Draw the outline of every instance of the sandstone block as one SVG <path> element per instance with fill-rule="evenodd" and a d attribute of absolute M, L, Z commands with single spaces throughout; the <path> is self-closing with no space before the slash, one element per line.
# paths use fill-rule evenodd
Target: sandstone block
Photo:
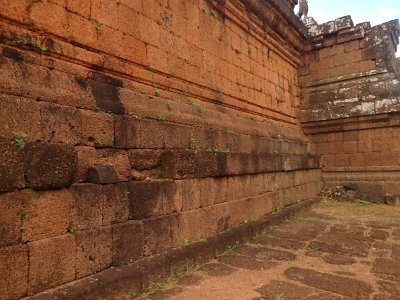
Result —
<path fill-rule="evenodd" d="M 14 143 L 0 143 L 0 153 L 2 153 L 0 160 L 0 192 L 4 192 L 22 188 L 26 185 L 25 184 L 23 162 L 23 151 L 21 147 Z"/>
<path fill-rule="evenodd" d="M 102 185 L 86 184 L 77 184 L 72 186 L 69 190 L 74 198 L 74 203 L 72 211 L 71 222 L 71 226 L 74 226 L 81 230 L 89 229 L 103 226 L 102 225 L 102 209 L 104 201 L 104 193 Z"/>
<path fill-rule="evenodd" d="M 163 252 L 171 248 L 172 247 L 171 228 L 171 220 L 172 220 L 170 216 L 162 216 L 162 217 L 147 219 L 143 220 L 144 232 L 144 255 L 149 256 Z"/>
<path fill-rule="evenodd" d="M 130 221 L 122 224 L 116 224 L 112 226 L 112 243 L 113 261 L 113 265 L 119 265 L 128 264 L 140 258 L 143 254 L 144 237 L 143 228 L 143 223 L 135 221 Z"/>
<path fill-rule="evenodd" d="M 97 151 L 101 163 L 106 164 L 112 165 L 116 169 L 118 173 L 118 177 L 119 181 L 123 181 L 130 180 L 132 176 L 131 171 L 129 160 L 127 152 L 123 150 L 105 149 L 101 149 Z"/>
<path fill-rule="evenodd" d="M 47 189 L 57 189 L 70 186 L 74 181 L 77 170 L 77 156 L 73 147 L 68 145 L 56 144 L 32 143 L 28 143 L 25 147 L 25 174 L 28 185 L 34 189 L 44 190 Z"/>
<path fill-rule="evenodd" d="M 125 110 L 123 105 L 120 99 L 119 92 L 119 88 L 123 87 L 123 82 L 119 79 L 109 76 L 105 75 L 101 73 L 93 72 L 88 83 L 92 90 L 92 93 L 96 101 L 96 104 L 99 109 L 105 112 L 120 114 L 123 114 Z M 104 37 L 103 35 L 99 37 Z"/>
<path fill-rule="evenodd" d="M 68 14 L 66 10 L 62 7 L 52 3 L 48 2 L 38 2 L 30 6 L 30 18 L 37 28 L 38 27 L 44 30 L 48 30 L 52 33 L 58 35 L 64 36 L 67 34 L 68 22 Z"/>
<path fill-rule="evenodd" d="M 99 147 L 109 147 L 113 146 L 114 138 L 114 122 L 113 117 L 105 113 L 99 112 L 95 112 L 87 110 L 80 110 L 80 114 L 82 119 L 82 130 L 81 134 L 82 142 L 87 145 Z"/>
<path fill-rule="evenodd" d="M 77 278 L 81 278 L 93 274 L 109 267 L 112 261 L 112 231 L 111 227 L 106 227 L 98 229 L 79 232 L 76 235 L 76 274 Z"/>
<path fill-rule="evenodd" d="M 173 222 L 171 227 L 172 239 L 174 246 L 178 247 L 182 247 L 184 240 L 191 242 L 197 241 L 209 234 L 206 230 L 206 222 L 213 222 L 216 220 L 211 220 L 210 215 L 207 215 L 207 212 L 203 209 L 196 209 L 190 211 L 184 212 L 177 217 L 176 222 Z"/>
<path fill-rule="evenodd" d="M 142 150 L 138 149 L 138 150 L 134 149 L 136 150 L 129 150 L 128 153 L 129 158 L 132 169 L 133 168 L 140 171 L 146 170 L 150 170 L 158 168 L 161 166 L 161 156 L 163 152 L 162 150 Z"/>
<path fill-rule="evenodd" d="M 96 164 L 88 169 L 87 176 L 87 180 L 89 183 L 100 184 L 107 184 L 114 183 L 118 182 L 118 177 L 117 172 L 113 166 L 108 164 Z"/>
<path fill-rule="evenodd" d="M 124 222 L 128 220 L 129 216 L 129 202 L 128 191 L 125 184 L 118 184 L 114 185 L 105 185 L 103 188 L 105 195 L 103 205 L 103 225 L 108 225 L 110 224 Z"/>
<path fill-rule="evenodd" d="M 19 243 L 21 239 L 22 220 L 22 208 L 24 200 L 23 192 L 14 192 L 12 193 L 8 193 L 0 194 L 0 246 L 12 245 Z"/>
<path fill-rule="evenodd" d="M 81 15 L 84 17 L 89 18 L 90 14 L 90 3 L 88 2 L 84 2 L 77 0 L 68 0 L 67 3 L 67 8 L 72 11 Z"/>
<path fill-rule="evenodd" d="M 28 243 L 29 251 L 29 294 L 33 294 L 71 281 L 75 279 L 76 253 L 76 248 L 75 237 L 72 235 L 66 235 L 57 237 Z"/>
<path fill-rule="evenodd" d="M 98 163 L 98 155 L 96 150 L 94 147 L 82 146 L 77 146 L 75 148 L 77 155 L 77 170 L 76 181 L 79 182 L 83 182 L 87 180 L 87 173 L 89 168 L 97 163 Z"/>
<path fill-rule="evenodd" d="M 182 180 L 177 182 L 177 196 L 180 200 L 181 198 L 182 207 L 182 211 L 185 211 L 195 209 L 200 207 L 201 205 L 200 197 L 201 197 L 199 188 L 198 183 L 196 179 L 191 179 L 189 180 Z"/>
<path fill-rule="evenodd" d="M 164 148 L 164 138 L 163 134 L 155 121 L 145 120 L 136 120 L 130 117 L 124 116 L 116 118 L 115 123 L 115 143 L 118 148 Z"/>
<path fill-rule="evenodd" d="M 160 181 L 145 181 L 137 182 L 134 181 L 125 183 L 127 190 L 129 202 L 129 213 L 131 218 L 138 220 L 145 218 L 162 215 L 163 211 L 163 201 L 162 188 L 164 183 Z"/>
<path fill-rule="evenodd" d="M 82 120 L 78 110 L 67 106 L 62 106 L 55 104 L 44 102 L 40 103 L 41 111 L 41 128 L 42 138 L 45 142 L 64 143 L 74 145 L 80 143 L 81 139 L 82 124 Z"/>
<path fill-rule="evenodd" d="M 40 109 L 38 103 L 34 101 L 19 97 L 15 97 L 1 94 L 0 97 L 0 118 L 2 122 L 0 133 L 0 137 L 7 140 L 16 139 L 16 133 L 23 132 L 29 134 L 29 139 L 37 139 L 41 137 L 40 126 Z"/>
<path fill-rule="evenodd" d="M 63 190 L 40 192 L 28 191 L 24 192 L 24 202 L 22 216 L 22 235 L 23 241 L 31 241 L 53 237 L 65 234 L 71 224 L 71 213 L 74 199 L 69 191 L 65 189 L 61 189 Z"/>
<path fill-rule="evenodd" d="M 28 251 L 26 245 L 19 245 L 17 246 L 6 247 L 0 249 L 0 263 L 1 267 L 0 278 L 0 294 L 2 295 L 2 299 L 9 300 L 22 298 L 26 293 L 28 289 L 28 268 L 29 270 Z"/>

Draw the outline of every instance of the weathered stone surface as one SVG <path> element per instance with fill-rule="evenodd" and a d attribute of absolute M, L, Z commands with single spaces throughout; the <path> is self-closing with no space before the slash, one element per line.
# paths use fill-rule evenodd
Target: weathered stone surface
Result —
<path fill-rule="evenodd" d="M 111 266 L 112 260 L 112 231 L 111 227 L 104 227 L 104 228 L 79 232 L 76 235 L 76 277 L 81 278 L 101 271 Z"/>
<path fill-rule="evenodd" d="M 18 145 L 14 143 L 0 143 L 0 151 L 1 155 L 0 160 L 0 192 L 4 192 L 22 188 L 25 186 L 24 172 L 23 153 L 23 145 Z"/>
<path fill-rule="evenodd" d="M 88 169 L 87 176 L 87 180 L 89 183 L 100 184 L 107 184 L 114 183 L 118 182 L 118 176 L 114 166 L 106 164 L 96 164 Z"/>
<path fill-rule="evenodd" d="M 77 184 L 72 186 L 71 186 L 69 190 L 73 196 L 74 202 L 71 219 L 71 225 L 81 230 L 90 229 L 102 226 L 102 222 L 103 218 L 102 213 L 103 213 L 104 193 L 102 185 L 86 184 Z"/>
<path fill-rule="evenodd" d="M 310 299 L 306 296 L 308 296 L 315 292 L 315 290 L 311 288 L 297 285 L 295 284 L 283 281 L 272 280 L 267 284 L 256 290 L 261 294 L 261 295 L 267 299 L 273 299 L 280 295 L 286 299 L 297 299 L 301 298 Z"/>
<path fill-rule="evenodd" d="M 148 256 L 164 252 L 172 247 L 172 243 L 171 228 L 172 219 L 169 215 L 155 218 L 147 219 L 143 220 L 144 232 L 144 255 Z"/>
<path fill-rule="evenodd" d="M 198 270 L 205 273 L 210 276 L 220 277 L 223 276 L 227 276 L 231 274 L 235 271 L 235 269 L 229 266 L 219 263 L 209 263 L 204 265 Z"/>
<path fill-rule="evenodd" d="M 66 234 L 68 229 L 71 225 L 71 214 L 74 204 L 74 200 L 70 192 L 63 188 L 62 190 L 41 192 L 29 191 L 30 190 L 23 192 L 24 199 L 23 210 L 21 213 L 22 225 L 22 238 L 24 242 L 39 240 Z"/>
<path fill-rule="evenodd" d="M 285 271 L 285 275 L 292 280 L 298 281 L 309 286 L 332 292 L 355 299 L 364 299 L 369 296 L 372 292 L 372 287 L 368 284 L 362 281 L 346 277 L 323 273 L 314 270 L 292 267 Z"/>
<path fill-rule="evenodd" d="M 113 265 L 120 265 L 129 264 L 142 257 L 143 253 L 143 242 L 144 240 L 143 227 L 142 223 L 134 221 L 130 221 L 122 224 L 116 224 L 112 226 L 112 243 L 113 261 Z"/>
<path fill-rule="evenodd" d="M 41 126 L 42 140 L 49 143 L 64 143 L 72 145 L 78 144 L 80 140 L 82 121 L 78 110 L 76 108 L 43 102 L 40 103 L 41 111 Z"/>
<path fill-rule="evenodd" d="M 33 242 L 28 244 L 29 250 L 29 294 L 34 294 L 45 290 L 71 281 L 75 279 L 76 255 L 76 248 L 75 237 L 69 234 L 62 236 Z"/>
<path fill-rule="evenodd" d="M 77 156 L 73 147 L 71 146 L 59 144 L 35 143 L 28 143 L 25 147 L 25 175 L 27 183 L 31 188 L 40 190 L 51 189 L 57 189 L 70 186 L 74 181 L 77 170 Z"/>
<path fill-rule="evenodd" d="M 125 183 L 127 191 L 129 202 L 129 213 L 131 218 L 139 220 L 150 217 L 156 216 L 160 216 L 163 212 L 163 204 L 164 200 L 163 195 L 163 187 L 166 182 L 160 181 L 145 181 L 141 182 L 133 182 Z"/>
<path fill-rule="evenodd" d="M 2 299 L 18 299 L 23 297 L 26 293 L 28 289 L 28 271 L 29 267 L 28 252 L 28 248 L 24 245 L 16 245 L 18 246 L 5 247 L 0 249 L 0 263 L 1 267 L 0 278 L 0 291 Z"/>
<path fill-rule="evenodd" d="M 82 128 L 81 137 L 82 143 L 92 146 L 101 147 L 112 147 L 114 140 L 114 124 L 113 117 L 103 112 L 95 112 L 84 110 L 80 110 L 82 121 Z"/>
<path fill-rule="evenodd" d="M 386 276 L 390 279 L 393 280 L 400 281 L 400 262 L 391 259 L 379 258 L 373 263 L 373 267 L 372 272 L 376 273 L 382 276 Z"/>
<path fill-rule="evenodd" d="M 33 100 L 21 97 L 17 97 L 1 93 L 0 98 L 1 107 L 0 112 L 0 119 L 2 120 L 2 124 L 0 128 L 0 138 L 6 140 L 14 140 L 16 137 L 16 133 L 24 133 L 29 134 L 29 139 L 38 139 L 41 137 L 40 124 L 41 117 L 39 104 Z M 14 72 L 6 71 L 8 68 L 1 68 L 4 76 L 10 75 L 9 76 L 10 81 L 1 86 L 5 87 L 12 84 L 16 78 L 13 76 Z"/>
<path fill-rule="evenodd" d="M 97 153 L 102 164 L 107 164 L 113 166 L 117 172 L 119 182 L 120 181 L 127 181 L 132 179 L 132 174 L 131 170 L 128 156 L 127 152 L 123 150 L 107 149 L 97 149 Z"/>
<path fill-rule="evenodd" d="M 119 97 L 119 88 L 123 87 L 123 82 L 119 79 L 106 75 L 97 72 L 93 72 L 89 81 L 89 84 L 92 90 L 93 95 L 96 101 L 97 107 L 101 110 L 105 112 L 117 113 L 118 114 L 124 113 L 125 109 Z"/>
<path fill-rule="evenodd" d="M 0 194 L 0 246 L 4 246 L 16 244 L 20 242 L 21 238 L 22 219 L 23 209 L 24 197 L 23 193 L 19 192 L 8 193 Z"/>
<path fill-rule="evenodd" d="M 113 184 L 109 185 L 105 185 L 103 188 L 104 194 L 105 195 L 104 200 L 102 207 L 103 211 L 103 217 L 102 219 L 103 225 L 108 225 L 116 223 L 124 222 L 128 220 L 130 211 L 129 208 L 129 197 L 128 190 L 125 184 Z"/>

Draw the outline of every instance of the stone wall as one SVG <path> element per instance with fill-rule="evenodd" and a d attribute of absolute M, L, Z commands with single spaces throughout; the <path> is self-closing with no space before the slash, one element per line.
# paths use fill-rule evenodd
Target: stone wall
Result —
<path fill-rule="evenodd" d="M 330 186 L 344 185 L 346 190 L 357 191 L 357 196 L 368 200 L 381 201 L 391 197 L 400 195 L 400 187 L 398 183 L 400 178 L 400 76 L 398 72 L 398 61 L 395 56 L 399 33 L 399 24 L 397 20 L 373 27 L 368 22 L 354 26 L 350 16 L 320 25 L 316 24 L 311 18 L 307 20 L 312 42 L 307 54 L 304 65 L 300 70 L 300 81 L 303 86 L 303 106 L 301 112 L 301 119 L 305 132 L 314 143 L 314 152 L 322 156 L 323 176 L 325 184 Z"/>
<path fill-rule="evenodd" d="M 128 264 L 216 234 L 289 205 L 317 196 L 320 190 L 319 157 L 310 154 L 308 140 L 299 126 L 298 114 L 300 95 L 297 71 L 301 63 L 301 51 L 307 43 L 306 29 L 291 11 L 294 1 L 118 0 L 74 0 L 16 1 L 0 0 L 0 150 L 0 266 L 0 293 L 3 299 L 15 299 L 36 294 L 116 266 Z"/>

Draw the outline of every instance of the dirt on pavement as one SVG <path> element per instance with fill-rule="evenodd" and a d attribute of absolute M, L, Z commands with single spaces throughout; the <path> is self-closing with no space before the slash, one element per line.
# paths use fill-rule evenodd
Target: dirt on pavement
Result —
<path fill-rule="evenodd" d="M 308 212 L 301 215 L 276 227 L 266 228 L 264 232 L 258 234 L 248 243 L 227 248 L 226 252 L 215 260 L 201 266 L 195 271 L 178 280 L 176 284 L 171 285 L 150 295 L 147 299 L 160 300 L 164 299 L 183 300 L 226 299 L 255 300 L 259 299 L 278 300 L 319 299 L 323 300 L 346 299 L 400 300 L 400 208 L 377 204 L 369 204 L 362 202 L 350 203 L 326 201 L 317 205 Z"/>

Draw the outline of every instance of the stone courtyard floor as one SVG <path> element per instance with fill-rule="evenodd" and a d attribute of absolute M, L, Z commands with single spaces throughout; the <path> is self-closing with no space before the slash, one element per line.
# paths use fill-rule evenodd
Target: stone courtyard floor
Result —
<path fill-rule="evenodd" d="M 312 209 L 277 227 L 270 227 L 247 243 L 226 249 L 225 253 L 217 259 L 201 266 L 184 277 L 149 296 L 152 300 L 169 299 L 179 300 L 212 299 L 249 299 L 253 300 L 260 299 L 282 300 L 299 299 L 319 299 L 323 300 L 338 299 L 370 299 L 379 300 L 400 299 L 400 208 L 376 204 L 335 202 L 327 201 L 316 205 Z"/>

